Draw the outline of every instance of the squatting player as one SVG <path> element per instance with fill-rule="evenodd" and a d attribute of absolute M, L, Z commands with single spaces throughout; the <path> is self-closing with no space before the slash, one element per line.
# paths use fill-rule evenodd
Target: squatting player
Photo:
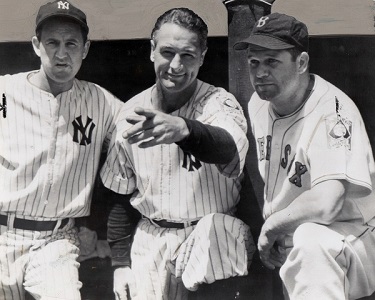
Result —
<path fill-rule="evenodd" d="M 97 85 L 74 78 L 89 50 L 88 29 L 85 14 L 67 1 L 54 1 L 40 7 L 36 20 L 36 36 L 31 39 L 35 53 L 41 58 L 41 66 L 39 70 L 0 77 L 0 92 L 7 103 L 7 114 L 0 119 L 0 299 L 14 299 L 24 299 L 26 290 L 36 299 L 80 299 L 77 257 L 79 253 L 77 232 L 74 225 L 74 218 L 89 215 L 91 196 L 104 141 L 109 140 L 122 102 Z"/>
<path fill-rule="evenodd" d="M 281 267 L 280 272 L 287 296 L 291 299 L 355 299 L 372 294 L 375 289 L 375 199 L 374 190 L 375 168 L 372 151 L 361 115 L 352 100 L 340 90 L 319 76 L 309 73 L 308 36 L 307 26 L 291 16 L 275 13 L 259 18 L 249 37 L 233 46 L 238 50 L 247 48 L 251 82 L 256 91 L 249 101 L 249 111 L 252 128 L 257 144 L 259 169 L 265 183 L 263 212 L 265 219 L 258 242 L 258 247 L 262 261 L 269 268 Z"/>
<path fill-rule="evenodd" d="M 113 252 L 113 265 L 118 267 L 114 274 L 114 285 L 117 299 L 126 299 L 127 292 L 142 299 L 186 299 L 189 290 L 195 291 L 201 283 L 209 283 L 233 276 L 247 275 L 247 267 L 255 248 L 248 226 L 233 216 L 239 199 L 240 184 L 244 162 L 248 146 L 246 135 L 247 124 L 240 106 L 233 96 L 224 90 L 198 80 L 197 75 L 207 50 L 207 27 L 203 20 L 189 9 L 180 8 L 167 11 L 158 18 L 151 36 L 151 60 L 154 64 L 157 83 L 126 102 L 124 108 L 126 119 L 118 125 L 117 136 L 113 135 L 106 163 L 101 171 L 101 176 L 105 186 L 118 193 L 128 195 L 131 205 L 143 215 L 136 228 L 131 249 L 131 264 L 127 256 L 130 237 L 129 232 L 123 228 L 127 220 L 118 204 L 112 207 L 109 218 L 108 236 Z M 125 242 L 123 247 L 118 245 Z"/>

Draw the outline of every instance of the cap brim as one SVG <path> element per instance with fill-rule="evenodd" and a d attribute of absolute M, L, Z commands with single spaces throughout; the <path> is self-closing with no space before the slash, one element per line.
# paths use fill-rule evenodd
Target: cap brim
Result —
<path fill-rule="evenodd" d="M 295 47 L 295 46 L 287 43 L 277 38 L 266 35 L 255 34 L 243 40 L 234 44 L 233 48 L 236 50 L 243 50 L 249 48 L 249 46 L 253 45 L 259 47 L 267 49 L 276 50 L 290 49 Z"/>
<path fill-rule="evenodd" d="M 88 33 L 89 30 L 88 25 L 77 18 L 70 15 L 68 15 L 65 13 L 54 13 L 44 17 L 43 19 L 39 20 L 38 24 L 36 25 L 36 29 L 37 29 L 46 21 L 55 17 L 60 18 L 66 18 L 71 20 L 82 26 Z"/>

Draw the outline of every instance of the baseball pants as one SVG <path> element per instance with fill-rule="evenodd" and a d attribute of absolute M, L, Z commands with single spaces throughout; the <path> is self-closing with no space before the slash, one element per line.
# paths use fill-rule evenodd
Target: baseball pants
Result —
<path fill-rule="evenodd" d="M 79 264 L 76 260 L 79 253 L 77 232 L 74 226 L 74 221 L 70 220 L 64 228 L 51 231 L 34 231 L 10 228 L 7 226 L 0 226 L 0 299 L 9 300 L 21 300 L 25 299 L 25 290 L 29 292 L 35 299 L 48 300 L 74 300 L 81 299 L 79 291 L 82 285 L 78 278 L 78 270 Z"/>
<path fill-rule="evenodd" d="M 142 219 L 139 223 L 135 234 L 131 252 L 132 264 L 132 269 L 135 275 L 139 299 L 169 299 L 188 299 L 188 290 L 195 291 L 201 283 L 209 283 L 230 277 L 247 275 L 249 264 L 256 249 L 248 226 L 237 218 L 222 214 L 211 214 L 202 218 L 197 225 L 182 229 L 168 228 L 162 228 L 155 225 L 147 219 Z"/>
<path fill-rule="evenodd" d="M 293 236 L 293 245 L 285 263 L 280 270 L 280 275 L 290 299 L 307 300 L 356 299 L 370 295 L 375 291 L 375 227 L 356 223 L 342 222 L 337 222 L 327 226 L 311 223 L 307 223 L 298 227 Z"/>

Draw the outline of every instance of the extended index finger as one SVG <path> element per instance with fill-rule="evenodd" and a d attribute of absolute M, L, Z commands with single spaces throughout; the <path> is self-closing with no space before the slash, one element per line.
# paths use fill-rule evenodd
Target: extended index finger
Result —
<path fill-rule="evenodd" d="M 150 128 L 146 128 L 144 123 L 148 120 L 152 119 L 156 114 L 154 110 L 141 108 L 142 107 L 137 107 L 133 110 L 136 114 L 137 115 L 129 116 L 125 119 L 130 123 L 134 125 L 133 126 L 122 134 L 123 138 L 127 139 L 128 138 L 134 135 L 136 135 L 141 133 L 145 130 Z M 150 125 L 149 123 L 148 126 Z"/>

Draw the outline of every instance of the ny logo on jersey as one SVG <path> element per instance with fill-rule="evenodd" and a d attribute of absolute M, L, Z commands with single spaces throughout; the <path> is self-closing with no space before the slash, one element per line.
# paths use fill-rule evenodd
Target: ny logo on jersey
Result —
<path fill-rule="evenodd" d="M 194 171 L 194 167 L 197 171 L 202 166 L 201 162 L 189 153 L 185 152 L 183 152 L 184 154 L 184 158 L 182 167 L 188 170 L 189 172 Z"/>
<path fill-rule="evenodd" d="M 2 104 L 0 104 L 0 113 L 2 110 L 2 114 L 3 118 L 6 118 L 7 108 L 6 96 L 3 92 L 2 97 Z"/>
<path fill-rule="evenodd" d="M 82 118 L 82 116 L 78 116 L 72 123 L 74 128 L 74 132 L 73 141 L 80 144 L 81 145 L 87 146 L 91 143 L 92 133 L 95 126 L 95 124 L 93 123 L 91 118 L 87 117 L 86 125 L 83 125 Z M 79 133 L 81 133 L 81 139 L 79 142 Z M 86 134 L 87 130 L 89 132 Z"/>
<path fill-rule="evenodd" d="M 69 2 L 66 2 L 60 1 L 56 4 L 58 4 L 58 9 L 64 9 L 69 10 Z"/>

